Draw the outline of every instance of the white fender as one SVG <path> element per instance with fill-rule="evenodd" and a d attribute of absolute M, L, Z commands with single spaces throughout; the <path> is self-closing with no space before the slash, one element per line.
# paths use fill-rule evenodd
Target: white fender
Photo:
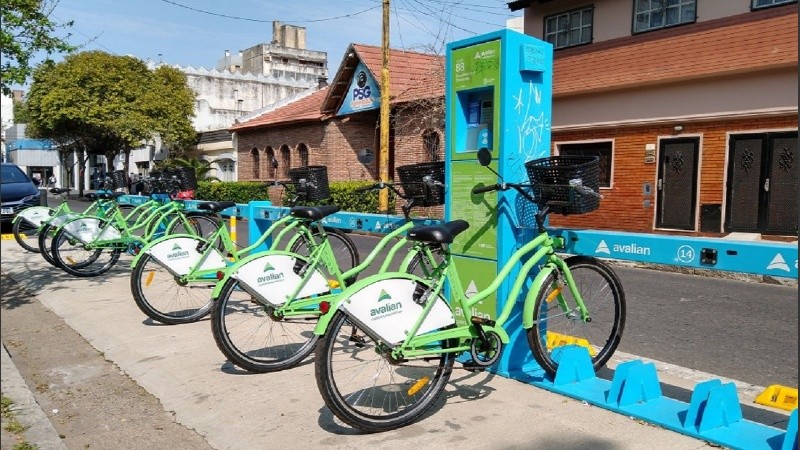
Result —
<path fill-rule="evenodd" d="M 274 306 L 280 306 L 286 303 L 289 295 L 296 290 L 303 279 L 293 271 L 297 258 L 287 255 L 264 254 L 266 255 L 254 259 L 243 265 L 231 276 L 239 280 L 241 286 L 251 295 Z M 325 293 L 330 291 L 326 277 L 317 269 L 298 293 L 297 298 L 304 298 L 312 295 Z"/>

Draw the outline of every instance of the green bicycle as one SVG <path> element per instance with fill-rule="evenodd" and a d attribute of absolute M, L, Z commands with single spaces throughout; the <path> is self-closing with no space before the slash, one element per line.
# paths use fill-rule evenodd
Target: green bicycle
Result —
<path fill-rule="evenodd" d="M 221 227 L 212 234 L 203 238 L 185 235 L 168 235 L 145 245 L 133 260 L 130 282 L 132 295 L 139 309 L 153 320 L 167 325 L 193 322 L 205 317 L 212 309 L 212 291 L 218 280 L 218 273 L 226 271 L 270 239 L 269 251 L 282 251 L 293 254 L 309 255 L 309 249 L 317 246 L 316 242 L 323 239 L 327 242 L 338 265 L 348 269 L 359 263 L 358 251 L 349 237 L 342 232 L 330 229 L 320 230 L 313 226 L 306 209 L 292 209 L 289 213 L 276 221 L 252 244 L 244 248 L 238 249 L 226 227 Z M 293 205 L 319 201 L 330 196 L 325 168 L 320 166 L 290 169 L 291 184 L 275 181 L 272 186 L 282 186 L 292 193 L 286 204 Z M 207 210 L 216 215 L 221 211 L 236 205 L 232 202 L 199 203 L 198 208 Z M 336 210 L 329 208 L 315 208 L 319 216 L 326 216 Z M 225 257 L 230 254 L 230 261 Z"/>
<path fill-rule="evenodd" d="M 298 364 L 312 352 L 317 340 L 313 329 L 320 313 L 318 304 L 355 282 L 357 276 L 370 267 L 375 267 L 382 252 L 388 249 L 387 256 L 378 269 L 379 273 L 388 271 L 392 264 L 399 262 L 398 270 L 425 275 L 439 257 L 436 253 L 423 248 L 408 253 L 408 242 L 404 234 L 415 225 L 410 218 L 410 211 L 416 206 L 432 206 L 442 204 L 444 197 L 444 166 L 442 162 L 397 167 L 401 179 L 402 193 L 389 183 L 379 183 L 361 190 L 389 189 L 406 202 L 402 208 L 406 222 L 386 235 L 360 264 L 346 266 L 332 257 L 330 241 L 332 234 L 323 227 L 321 220 L 338 209 L 329 207 L 292 209 L 291 215 L 305 218 L 303 234 L 307 237 L 300 242 L 309 244 L 307 256 L 298 255 L 296 246 L 289 252 L 274 251 L 264 252 L 247 257 L 230 268 L 215 289 L 211 318 L 213 334 L 218 347 L 231 363 L 250 372 L 261 373 L 287 369 Z M 315 230 L 308 236 L 308 228 Z"/>
<path fill-rule="evenodd" d="M 458 355 L 470 355 L 464 367 L 469 370 L 483 370 L 495 363 L 510 338 L 503 325 L 508 321 L 517 298 L 537 267 L 539 271 L 531 283 L 523 303 L 522 323 L 532 355 L 547 373 L 554 373 L 558 365 L 553 346 L 564 336 L 587 343 L 595 369 L 605 364 L 619 345 L 625 322 L 625 296 L 618 278 L 608 265 L 590 257 L 576 256 L 563 259 L 554 251 L 562 244 L 560 238 L 551 236 L 543 225 L 550 212 L 566 214 L 587 212 L 597 207 L 597 159 L 555 157 L 526 162 L 531 183 L 527 185 L 501 182 L 492 186 L 475 186 L 473 194 L 511 189 L 539 206 L 535 218 L 539 235 L 514 252 L 488 287 L 468 298 L 459 279 L 449 247 L 455 237 L 470 226 L 466 221 L 457 220 L 436 226 L 416 227 L 407 234 L 417 245 L 442 251 L 443 259 L 432 278 L 426 280 L 412 274 L 384 273 L 365 278 L 346 289 L 333 300 L 320 302 L 321 316 L 314 332 L 320 339 L 315 356 L 315 371 L 318 387 L 327 406 L 339 419 L 353 427 L 370 432 L 385 431 L 404 426 L 419 419 L 435 402 L 444 389 Z M 507 300 L 495 320 L 472 315 L 473 306 L 497 291 L 501 284 L 522 260 L 521 268 L 515 278 Z M 559 173 L 557 179 L 541 179 L 538 169 L 542 167 Z M 479 161 L 486 167 L 491 161 L 489 150 L 480 150 Z M 450 301 L 442 295 L 446 283 L 450 288 Z M 531 187 L 536 198 L 525 191 Z"/>
<path fill-rule="evenodd" d="M 187 233 L 197 235 L 215 230 L 222 225 L 204 214 L 187 212 L 183 202 L 174 200 L 167 201 L 154 195 L 150 200 L 134 208 L 128 215 L 124 215 L 117 209 L 107 218 L 79 217 L 68 220 L 56 228 L 50 247 L 53 259 L 58 267 L 72 275 L 80 277 L 89 277 L 101 275 L 111 269 L 119 259 L 123 251 L 133 253 L 146 243 L 166 234 Z M 159 192 L 176 192 L 181 189 L 181 181 L 173 177 L 160 180 Z M 109 193 L 100 195 L 108 197 Z"/>

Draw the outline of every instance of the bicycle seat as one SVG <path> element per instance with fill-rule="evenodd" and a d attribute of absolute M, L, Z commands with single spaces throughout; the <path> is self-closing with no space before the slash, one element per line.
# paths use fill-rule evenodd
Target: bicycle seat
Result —
<path fill-rule="evenodd" d="M 431 226 L 416 226 L 410 229 L 407 235 L 409 240 L 433 243 L 451 244 L 458 234 L 468 229 L 469 223 L 464 220 L 456 220 L 442 224 Z"/>
<path fill-rule="evenodd" d="M 72 190 L 69 188 L 52 188 L 48 191 L 51 193 L 55 195 L 58 195 L 64 193 L 68 193 Z"/>
<path fill-rule="evenodd" d="M 337 206 L 330 205 L 328 206 L 311 207 L 299 206 L 294 207 L 290 210 L 290 214 L 294 217 L 314 221 L 321 220 L 321 219 L 339 211 L 341 209 Z"/>
<path fill-rule="evenodd" d="M 197 204 L 197 208 L 201 210 L 208 210 L 214 212 L 218 212 L 236 206 L 236 203 L 231 201 L 223 201 L 215 202 L 202 202 Z"/>

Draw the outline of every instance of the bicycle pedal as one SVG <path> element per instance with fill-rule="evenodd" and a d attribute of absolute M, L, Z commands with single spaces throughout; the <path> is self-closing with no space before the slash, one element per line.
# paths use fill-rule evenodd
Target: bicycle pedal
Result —
<path fill-rule="evenodd" d="M 471 318 L 471 322 L 476 325 L 483 325 L 491 327 L 495 327 L 496 321 L 489 319 L 477 316 L 472 316 Z"/>

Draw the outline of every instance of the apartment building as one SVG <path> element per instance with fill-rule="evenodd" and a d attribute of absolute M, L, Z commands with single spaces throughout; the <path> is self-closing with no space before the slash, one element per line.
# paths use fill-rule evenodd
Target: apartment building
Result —
<path fill-rule="evenodd" d="M 600 157 L 603 201 L 598 211 L 577 217 L 551 217 L 553 225 L 674 234 L 720 236 L 745 232 L 749 237 L 786 236 L 796 239 L 798 226 L 798 6 L 796 0 L 522 0 L 509 3 L 511 11 L 524 10 L 524 32 L 554 44 L 554 72 L 552 133 L 553 154 L 592 154 Z"/>

